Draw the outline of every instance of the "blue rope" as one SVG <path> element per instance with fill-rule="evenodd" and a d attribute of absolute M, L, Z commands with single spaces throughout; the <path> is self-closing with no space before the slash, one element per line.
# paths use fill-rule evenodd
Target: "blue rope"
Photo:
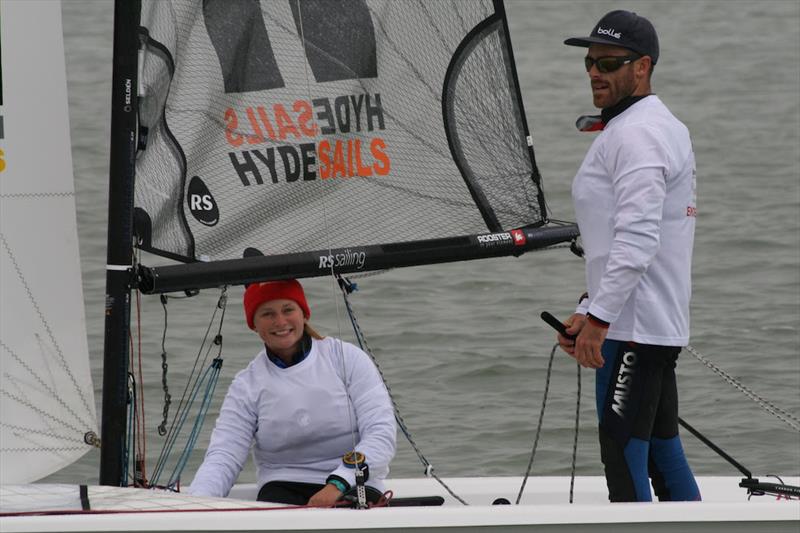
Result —
<path fill-rule="evenodd" d="M 195 428 L 199 422 L 201 428 L 211 400 L 209 393 L 213 394 L 222 364 L 222 358 L 216 357 L 194 386 L 187 406 L 193 405 L 202 386 L 208 380 L 203 397 L 203 401 L 196 417 Z M 185 422 L 188 417 L 189 408 L 182 411 L 169 442 L 165 446 L 164 456 L 169 457 Z M 170 478 L 169 486 L 176 482 L 176 477 L 183 469 L 197 437 L 195 434 L 194 438 L 190 437 L 178 461 L 178 465 L 182 464 L 179 472 L 177 465 Z M 151 485 L 156 486 L 164 468 L 165 462 L 161 462 L 151 478 Z"/>
<path fill-rule="evenodd" d="M 186 465 L 197 440 L 204 421 L 210 407 L 211 402 L 222 367 L 222 337 L 221 332 L 225 314 L 227 298 L 226 289 L 224 286 L 196 360 L 190 376 L 190 381 L 195 372 L 199 358 L 207 341 L 209 332 L 219 309 L 222 311 L 219 321 L 219 327 L 216 335 L 206 352 L 206 358 L 214 345 L 218 347 L 217 356 L 203 374 L 194 383 L 191 388 L 189 401 L 184 404 L 185 390 L 178 409 L 178 415 L 173 422 L 151 479 L 150 486 L 159 486 L 158 482 L 166 466 L 167 460 L 170 456 L 188 416 L 191 407 L 197 398 L 198 393 L 205 383 L 205 391 L 203 395 L 203 399 L 196 416 L 192 431 L 172 473 L 166 488 L 173 488 L 179 481 L 179 477 Z"/>
<path fill-rule="evenodd" d="M 186 444 L 178 460 L 167 485 L 170 488 L 175 488 L 180 479 L 180 476 L 184 469 L 193 450 L 200 433 L 207 414 L 210 408 L 211 404 L 222 366 L 222 358 L 215 358 L 211 365 L 207 370 L 201 381 L 202 382 L 210 375 L 202 401 Z M 196 399 L 193 397 L 192 402 Z"/>

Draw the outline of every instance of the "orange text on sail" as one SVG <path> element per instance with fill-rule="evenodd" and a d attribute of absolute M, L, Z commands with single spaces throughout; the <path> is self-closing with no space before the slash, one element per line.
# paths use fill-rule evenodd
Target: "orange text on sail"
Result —
<path fill-rule="evenodd" d="M 386 128 L 380 93 L 343 95 L 332 98 L 320 98 L 309 100 L 297 100 L 289 105 L 275 103 L 270 106 L 252 106 L 241 109 L 227 108 L 224 113 L 226 143 L 235 150 L 229 153 L 231 164 L 245 187 L 254 184 L 308 181 L 322 179 L 380 176 L 390 174 L 391 164 L 386 142 L 378 133 Z"/>

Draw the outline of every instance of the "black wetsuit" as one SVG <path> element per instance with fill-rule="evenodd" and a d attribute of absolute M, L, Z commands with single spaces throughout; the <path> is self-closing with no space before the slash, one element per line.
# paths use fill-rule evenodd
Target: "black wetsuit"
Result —
<path fill-rule="evenodd" d="M 648 479 L 652 479 L 656 495 L 660 501 L 677 501 L 700 500 L 700 493 L 684 454 L 678 432 L 678 396 L 674 369 L 681 348 L 677 347 L 646 345 L 606 339 L 602 349 L 605 365 L 596 372 L 596 396 L 602 461 L 604 465 L 609 491 L 609 498 L 612 502 L 652 500 Z"/>

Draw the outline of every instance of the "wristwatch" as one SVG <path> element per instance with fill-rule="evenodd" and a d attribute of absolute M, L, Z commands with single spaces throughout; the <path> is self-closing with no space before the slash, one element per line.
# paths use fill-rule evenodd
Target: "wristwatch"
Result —
<path fill-rule="evenodd" d="M 363 474 L 363 482 L 367 481 L 369 477 L 369 468 L 366 462 L 365 454 L 357 451 L 352 451 L 347 453 L 343 457 L 343 463 L 346 467 L 354 469 Z M 358 479 L 358 474 L 355 475 Z"/>

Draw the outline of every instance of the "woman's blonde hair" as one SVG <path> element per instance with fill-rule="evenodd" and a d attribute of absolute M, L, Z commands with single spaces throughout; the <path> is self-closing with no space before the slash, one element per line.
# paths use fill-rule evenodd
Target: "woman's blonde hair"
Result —
<path fill-rule="evenodd" d="M 312 339 L 320 340 L 324 339 L 324 336 L 320 335 L 306 320 L 304 323 L 304 332 L 309 335 Z"/>

